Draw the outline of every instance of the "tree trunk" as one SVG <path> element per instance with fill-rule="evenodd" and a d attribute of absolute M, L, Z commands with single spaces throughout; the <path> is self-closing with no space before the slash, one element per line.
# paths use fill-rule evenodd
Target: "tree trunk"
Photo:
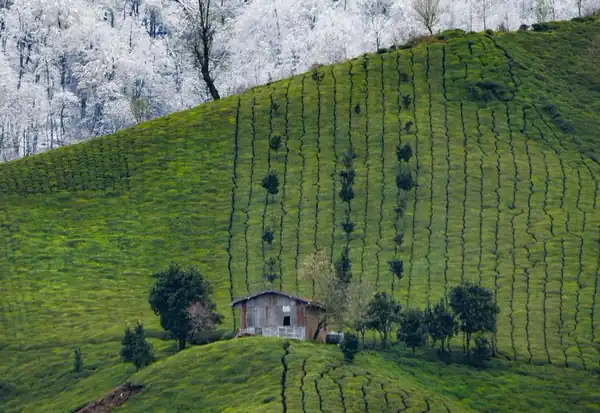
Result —
<path fill-rule="evenodd" d="M 468 332 L 466 334 L 466 342 L 467 354 L 470 354 L 470 346 L 471 334 L 472 333 Z"/>
<path fill-rule="evenodd" d="M 317 340 L 318 337 L 320 333 L 321 329 L 325 322 L 324 318 L 323 320 L 319 321 L 317 328 L 313 336 L 313 340 Z"/>
<path fill-rule="evenodd" d="M 186 344 L 186 340 L 185 337 L 181 338 L 180 336 L 178 339 L 178 350 L 180 351 L 184 349 L 185 349 Z"/>

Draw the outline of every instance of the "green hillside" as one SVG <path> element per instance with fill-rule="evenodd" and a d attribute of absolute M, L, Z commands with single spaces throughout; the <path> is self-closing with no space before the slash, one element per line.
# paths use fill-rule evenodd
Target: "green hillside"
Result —
<path fill-rule="evenodd" d="M 426 307 L 463 280 L 473 280 L 493 290 L 501 309 L 494 343 L 505 359 L 590 370 L 598 368 L 600 234 L 600 83 L 588 50 L 600 33 L 600 21 L 552 23 L 547 31 L 483 34 L 445 33 L 410 49 L 368 55 L 340 64 L 318 68 L 324 79 L 318 83 L 310 72 L 159 119 L 116 134 L 0 165 L 0 376 L 5 388 L 0 404 L 11 411 L 81 385 L 81 379 L 71 373 L 73 346 L 80 345 L 92 369 L 84 400 L 92 399 L 125 379 L 131 371 L 115 363 L 124 323 L 142 320 L 156 338 L 160 327 L 147 302 L 151 274 L 173 262 L 196 266 L 214 283 L 219 307 L 233 327 L 229 302 L 234 298 L 263 288 L 263 265 L 270 256 L 276 259 L 280 289 L 310 296 L 310 287 L 298 281 L 296 268 L 316 248 L 326 249 L 335 260 L 346 241 L 340 226 L 345 211 L 337 195 L 342 154 L 352 146 L 357 153 L 355 192 L 351 215 L 357 226 L 349 246 L 355 279 L 367 279 L 410 306 Z M 419 182 L 404 220 L 396 219 L 396 144 L 410 142 L 417 155 L 410 161 Z M 259 184 L 269 169 L 277 170 L 282 186 L 272 202 Z M 394 255 L 405 261 L 406 272 L 402 282 L 395 282 L 386 264 Z M 262 246 L 261 237 L 265 226 L 275 230 L 274 244 Z M 269 151 L 269 136 L 281 135 L 283 143 L 279 151 Z M 405 234 L 405 245 L 397 251 L 393 238 L 401 228 Z M 411 105 L 402 108 L 402 95 L 411 95 Z M 414 123 L 409 133 L 402 129 L 408 120 Z"/>

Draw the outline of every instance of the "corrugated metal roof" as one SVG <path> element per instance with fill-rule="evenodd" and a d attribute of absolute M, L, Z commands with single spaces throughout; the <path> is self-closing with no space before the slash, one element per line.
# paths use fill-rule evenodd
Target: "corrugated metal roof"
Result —
<path fill-rule="evenodd" d="M 302 302 L 308 305 L 324 309 L 325 307 L 324 305 L 314 301 L 299 297 L 288 294 L 281 291 L 271 290 L 267 290 L 241 298 L 235 300 L 230 304 L 233 306 L 260 296 L 270 294 L 274 294 L 282 296 L 298 301 Z"/>

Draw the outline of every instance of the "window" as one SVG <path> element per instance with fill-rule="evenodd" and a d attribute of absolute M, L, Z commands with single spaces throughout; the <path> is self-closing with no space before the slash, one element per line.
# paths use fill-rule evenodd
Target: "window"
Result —
<path fill-rule="evenodd" d="M 284 326 L 290 326 L 290 316 L 284 316 L 283 325 Z"/>

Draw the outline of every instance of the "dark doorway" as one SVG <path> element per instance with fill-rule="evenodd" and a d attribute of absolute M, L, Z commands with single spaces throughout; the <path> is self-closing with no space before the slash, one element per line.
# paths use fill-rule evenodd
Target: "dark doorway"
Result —
<path fill-rule="evenodd" d="M 290 316 L 284 316 L 283 322 L 283 326 L 290 326 Z"/>

